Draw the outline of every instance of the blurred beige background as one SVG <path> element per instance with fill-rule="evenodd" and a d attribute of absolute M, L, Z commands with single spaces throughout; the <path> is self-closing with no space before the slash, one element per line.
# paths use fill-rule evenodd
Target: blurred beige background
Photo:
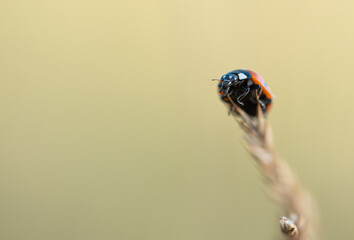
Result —
<path fill-rule="evenodd" d="M 354 193 L 353 121 L 354 1 L 259 1 L 220 0 L 128 1 L 99 0 L 77 1 L 15 1 L 1 2 L 0 16 L 0 240 L 89 240 L 94 239 L 145 240 L 191 240 L 272 239 L 280 237 L 277 208 L 268 198 L 256 168 L 240 143 L 241 132 L 217 97 L 215 82 L 209 81 L 237 68 L 248 68 L 260 73 L 271 87 L 277 98 L 269 117 L 272 124 L 279 150 L 317 200 L 321 215 L 322 239 L 351 239 L 354 235 L 352 224 Z"/>

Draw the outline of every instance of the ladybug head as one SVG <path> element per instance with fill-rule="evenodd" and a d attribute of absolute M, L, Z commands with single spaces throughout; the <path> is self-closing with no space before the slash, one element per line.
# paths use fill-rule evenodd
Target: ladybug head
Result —
<path fill-rule="evenodd" d="M 221 84 L 219 92 L 225 90 L 225 93 L 228 94 L 230 90 L 230 88 L 234 85 L 236 85 L 239 79 L 238 75 L 236 74 L 235 74 L 230 73 L 223 75 L 220 80 L 221 80 Z"/>

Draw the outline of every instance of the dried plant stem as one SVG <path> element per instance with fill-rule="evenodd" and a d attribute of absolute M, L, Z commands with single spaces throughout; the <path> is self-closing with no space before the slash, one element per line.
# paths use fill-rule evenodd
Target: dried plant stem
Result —
<path fill-rule="evenodd" d="M 230 100 L 233 105 L 231 112 L 240 126 L 244 133 L 244 137 L 246 141 L 246 147 L 248 151 L 254 158 L 263 176 L 271 197 L 278 204 L 287 216 L 280 218 L 280 225 L 282 230 L 285 235 L 286 239 L 307 240 L 313 240 L 317 239 L 315 235 L 315 211 L 313 203 L 309 194 L 299 183 L 292 173 L 287 163 L 283 161 L 275 149 L 273 142 L 272 131 L 270 125 L 266 120 L 259 104 L 257 117 L 251 117 L 236 105 L 230 97 Z"/>

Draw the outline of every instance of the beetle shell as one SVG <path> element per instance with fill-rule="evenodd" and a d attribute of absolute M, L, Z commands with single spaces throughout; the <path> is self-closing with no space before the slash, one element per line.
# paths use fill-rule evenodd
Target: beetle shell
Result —
<path fill-rule="evenodd" d="M 218 86 L 220 95 L 222 100 L 226 103 L 232 106 L 230 99 L 231 98 L 234 103 L 242 109 L 248 114 L 252 116 L 256 116 L 258 104 L 260 104 L 263 112 L 268 113 L 271 107 L 272 103 L 272 94 L 270 88 L 260 75 L 253 71 L 244 69 L 238 69 L 230 72 L 223 75 L 220 80 Z M 259 99 L 257 99 L 257 95 L 260 91 Z"/>

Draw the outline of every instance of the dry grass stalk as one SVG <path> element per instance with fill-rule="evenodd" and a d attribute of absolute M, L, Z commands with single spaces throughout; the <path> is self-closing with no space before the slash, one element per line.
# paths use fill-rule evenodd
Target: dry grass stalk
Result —
<path fill-rule="evenodd" d="M 259 104 L 257 117 L 252 118 L 235 104 L 230 97 L 230 99 L 234 107 L 231 113 L 239 124 L 244 133 L 244 137 L 246 142 L 246 148 L 256 161 L 260 171 L 264 177 L 264 180 L 268 188 L 271 197 L 288 217 L 280 217 L 280 226 L 287 239 L 302 240 L 313 240 L 317 239 L 315 235 L 315 219 L 314 215 L 315 209 L 310 196 L 308 192 L 303 189 L 292 173 L 287 163 L 283 161 L 275 149 L 273 142 L 272 131 L 270 125 L 266 120 Z"/>

